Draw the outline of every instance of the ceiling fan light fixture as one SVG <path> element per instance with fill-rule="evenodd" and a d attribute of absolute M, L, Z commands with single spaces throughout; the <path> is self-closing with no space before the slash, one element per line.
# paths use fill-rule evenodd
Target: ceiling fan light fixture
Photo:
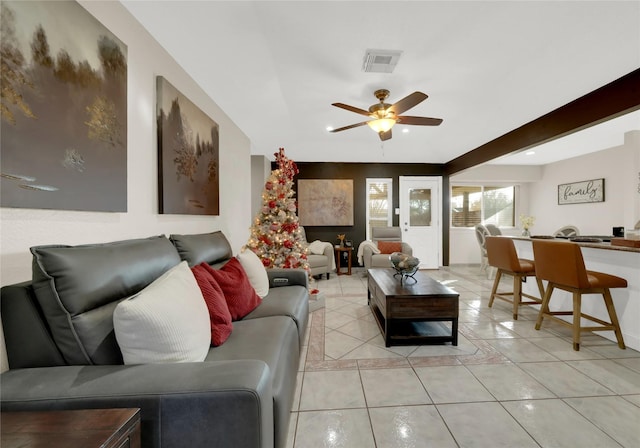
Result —
<path fill-rule="evenodd" d="M 395 124 L 397 120 L 390 118 L 381 118 L 367 122 L 368 126 L 377 133 L 384 132 L 382 133 L 389 131 Z"/>

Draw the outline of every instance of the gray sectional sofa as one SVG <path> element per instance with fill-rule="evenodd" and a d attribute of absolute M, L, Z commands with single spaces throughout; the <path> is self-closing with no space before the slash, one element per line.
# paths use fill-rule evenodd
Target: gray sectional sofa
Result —
<path fill-rule="evenodd" d="M 204 262 L 218 268 L 233 256 L 231 247 L 221 231 L 208 234 L 159 236 L 101 244 L 77 246 L 42 246 L 33 248 L 33 281 L 2 287 L 0 304 L 10 370 L 1 375 L 0 406 L 3 411 L 16 411 L 132 407 L 141 408 L 142 447 L 196 447 L 261 448 L 285 446 L 301 350 L 308 322 L 308 276 L 303 270 L 268 270 L 270 290 L 260 305 L 242 320 L 234 322 L 232 334 L 223 345 L 211 348 L 204 362 L 125 365 L 113 331 L 113 311 L 120 301 L 138 292 L 183 259 L 191 266 Z"/>

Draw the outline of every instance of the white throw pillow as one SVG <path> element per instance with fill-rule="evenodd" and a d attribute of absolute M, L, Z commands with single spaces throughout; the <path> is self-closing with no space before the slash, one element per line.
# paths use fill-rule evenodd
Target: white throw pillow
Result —
<path fill-rule="evenodd" d="M 327 244 L 324 242 L 319 241 L 321 240 L 315 240 L 311 243 L 310 243 L 308 247 L 310 252 L 313 254 L 319 255 L 323 255 L 324 253 L 325 248 Z"/>
<path fill-rule="evenodd" d="M 157 279 L 137 294 L 120 302 L 116 307 L 113 317 L 115 334 L 122 353 L 125 364 L 137 364 L 179 362 L 199 362 L 205 359 L 211 343 L 211 335 L 208 310 L 200 289 L 192 272 L 184 260 Z"/>
<path fill-rule="evenodd" d="M 246 273 L 248 278 L 256 293 L 260 298 L 264 298 L 269 293 L 269 282 L 265 267 L 259 257 L 251 250 L 247 248 L 244 248 L 236 257 L 242 266 Z"/>

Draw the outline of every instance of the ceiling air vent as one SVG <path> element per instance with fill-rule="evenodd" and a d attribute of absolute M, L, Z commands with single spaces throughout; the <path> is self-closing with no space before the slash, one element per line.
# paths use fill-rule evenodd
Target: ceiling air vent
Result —
<path fill-rule="evenodd" d="M 363 72 L 380 73 L 391 73 L 394 69 L 403 51 L 391 50 L 382 50 L 368 49 L 365 53 L 363 64 Z"/>

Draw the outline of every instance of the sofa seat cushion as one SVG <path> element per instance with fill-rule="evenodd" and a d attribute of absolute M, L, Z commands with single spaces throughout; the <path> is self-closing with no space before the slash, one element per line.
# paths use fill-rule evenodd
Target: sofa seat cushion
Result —
<path fill-rule="evenodd" d="M 389 254 L 374 254 L 371 258 L 371 268 L 387 268 L 392 267 Z"/>
<path fill-rule="evenodd" d="M 271 374 L 274 405 L 275 437 L 275 446 L 285 446 L 290 415 L 296 385 L 299 362 L 300 347 L 298 341 L 298 332 L 292 319 L 284 316 L 273 316 L 256 319 L 243 320 L 234 323 L 234 330 L 227 341 L 221 346 L 210 349 L 205 362 L 210 361 L 238 360 L 251 359 L 264 361 L 269 367 Z"/>
<path fill-rule="evenodd" d="M 307 255 L 307 259 L 310 268 L 325 267 L 327 267 L 328 271 L 330 267 L 330 260 L 324 255 L 309 254 Z"/>
<path fill-rule="evenodd" d="M 253 319 L 271 316 L 287 316 L 291 318 L 296 325 L 301 346 L 303 345 L 305 329 L 307 328 L 309 314 L 308 291 L 304 286 L 293 285 L 295 286 L 286 286 L 269 289 L 269 293 L 258 307 L 242 319 L 244 320 Z"/>

